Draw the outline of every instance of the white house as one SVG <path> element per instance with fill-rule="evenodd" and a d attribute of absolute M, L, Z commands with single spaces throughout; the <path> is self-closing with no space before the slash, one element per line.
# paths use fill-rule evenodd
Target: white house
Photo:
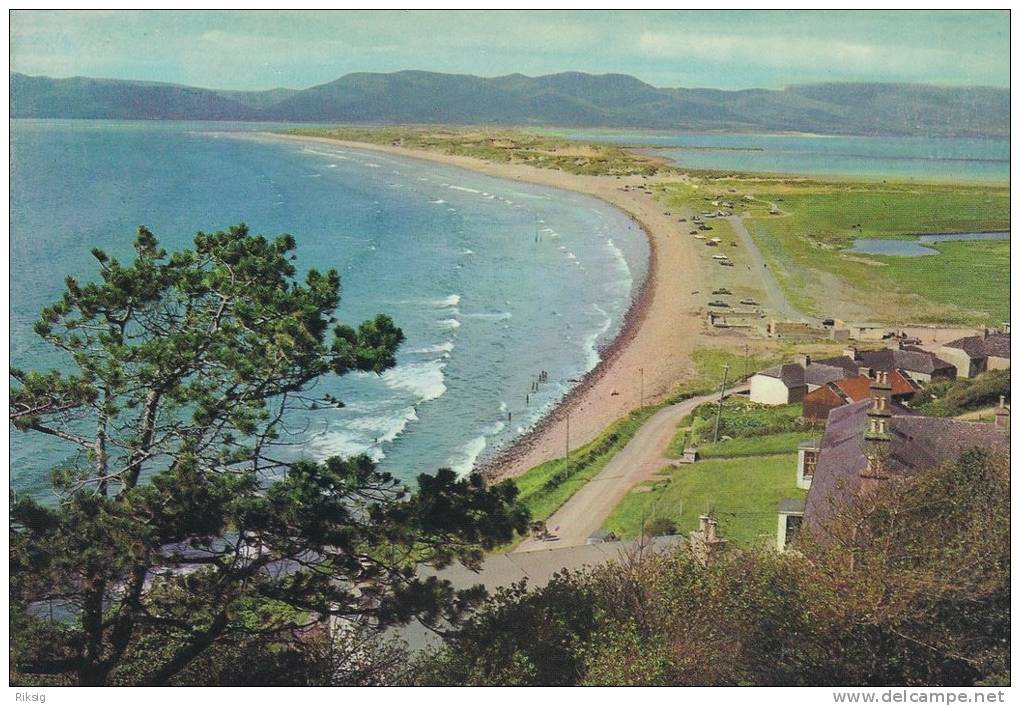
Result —
<path fill-rule="evenodd" d="M 786 364 L 767 369 L 755 374 L 751 379 L 750 399 L 754 402 L 770 405 L 778 405 L 800 402 L 807 393 L 830 382 L 857 374 L 857 368 L 853 360 L 842 357 L 813 361 L 806 355 L 799 355 L 795 363 Z"/>

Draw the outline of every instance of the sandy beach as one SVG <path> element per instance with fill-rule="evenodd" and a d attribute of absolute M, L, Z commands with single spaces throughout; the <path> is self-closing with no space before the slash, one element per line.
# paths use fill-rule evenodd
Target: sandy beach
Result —
<path fill-rule="evenodd" d="M 602 354 L 602 359 L 538 425 L 485 465 L 485 473 L 494 480 L 518 475 L 530 467 L 565 454 L 568 424 L 571 449 L 584 445 L 611 423 L 641 405 L 642 383 L 645 404 L 664 399 L 685 377 L 694 374 L 690 354 L 696 348 L 703 327 L 697 297 L 691 293 L 701 288 L 703 274 L 694 251 L 696 241 L 680 235 L 688 230 L 677 219 L 686 214 L 675 212 L 668 216 L 654 197 L 638 187 L 654 182 L 656 178 L 591 176 L 513 164 L 498 164 L 467 157 L 372 144 L 312 137 L 266 134 L 274 139 L 322 143 L 381 152 L 460 167 L 505 179 L 522 181 L 591 195 L 627 213 L 648 239 L 651 252 L 647 278 L 614 342 Z"/>

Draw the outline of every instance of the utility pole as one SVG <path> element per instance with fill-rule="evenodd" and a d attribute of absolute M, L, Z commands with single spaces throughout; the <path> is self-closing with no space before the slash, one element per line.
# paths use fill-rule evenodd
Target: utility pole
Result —
<path fill-rule="evenodd" d="M 640 378 L 640 407 L 644 407 L 644 397 L 643 376 L 643 367 L 639 368 Z"/>
<path fill-rule="evenodd" d="M 713 438 L 713 442 L 717 442 L 718 440 L 722 409 L 725 390 L 726 389 L 727 375 L 730 367 L 727 363 L 724 367 L 724 372 L 721 386 L 714 432 Z"/>
<path fill-rule="evenodd" d="M 744 361 L 744 371 L 743 378 L 746 379 L 748 374 L 748 362 L 749 346 L 745 342 Z"/>
<path fill-rule="evenodd" d="M 570 445 L 569 443 L 570 439 L 569 434 L 570 430 L 569 417 L 569 413 L 566 417 L 566 459 L 569 463 L 569 459 Z"/>

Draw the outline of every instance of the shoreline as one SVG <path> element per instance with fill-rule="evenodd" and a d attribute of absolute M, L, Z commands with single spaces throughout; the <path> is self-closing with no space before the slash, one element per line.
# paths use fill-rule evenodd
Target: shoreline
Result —
<path fill-rule="evenodd" d="M 262 131 L 253 136 L 303 143 L 323 144 L 382 153 L 461 168 L 511 181 L 521 181 L 592 196 L 627 215 L 649 244 L 648 269 L 624 316 L 623 322 L 613 340 L 599 352 L 600 359 L 550 410 L 511 443 L 474 465 L 491 482 L 512 478 L 540 463 L 563 455 L 569 416 L 571 449 L 587 443 L 612 422 L 639 407 L 641 400 L 632 379 L 643 368 L 645 405 L 663 399 L 692 368 L 689 355 L 701 333 L 701 317 L 689 309 L 696 303 L 688 292 L 696 289 L 700 273 L 689 240 L 680 238 L 676 218 L 665 216 L 662 205 L 641 190 L 633 189 L 654 183 L 659 178 L 588 176 L 512 163 L 500 164 L 463 156 L 385 145 Z M 688 305 L 676 311 L 678 301 Z M 633 188 L 623 191 L 624 184 Z"/>

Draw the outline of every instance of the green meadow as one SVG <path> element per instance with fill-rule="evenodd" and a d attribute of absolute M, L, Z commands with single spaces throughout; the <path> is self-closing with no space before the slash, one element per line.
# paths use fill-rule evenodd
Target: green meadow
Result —
<path fill-rule="evenodd" d="M 938 243 L 939 255 L 916 257 L 877 256 L 843 252 L 858 238 L 910 238 L 920 234 L 1009 230 L 1009 187 L 988 185 L 818 181 L 775 177 L 709 179 L 696 177 L 687 183 L 670 183 L 663 186 L 665 200 L 669 205 L 702 208 L 707 198 L 721 196 L 735 202 L 770 269 L 791 302 L 805 313 L 851 319 L 873 318 L 895 323 L 993 324 L 1008 318 L 1009 276 L 1008 241 L 981 241 Z"/>
<path fill-rule="evenodd" d="M 776 529 L 776 507 L 781 499 L 804 497 L 805 492 L 795 486 L 798 443 L 817 437 L 821 430 L 807 427 L 799 420 L 800 404 L 769 407 L 731 398 L 724 403 L 720 420 L 720 441 L 712 443 L 717 407 L 711 403 L 700 406 L 680 424 L 669 454 L 678 457 L 685 441 L 698 447 L 700 460 L 692 464 L 664 468 L 657 479 L 639 486 L 624 498 L 605 523 L 605 527 L 623 538 L 636 538 L 652 520 L 670 520 L 683 534 L 697 528 L 699 514 L 710 512 L 716 516 L 725 537 L 735 544 L 746 545 L 773 540 Z"/>

